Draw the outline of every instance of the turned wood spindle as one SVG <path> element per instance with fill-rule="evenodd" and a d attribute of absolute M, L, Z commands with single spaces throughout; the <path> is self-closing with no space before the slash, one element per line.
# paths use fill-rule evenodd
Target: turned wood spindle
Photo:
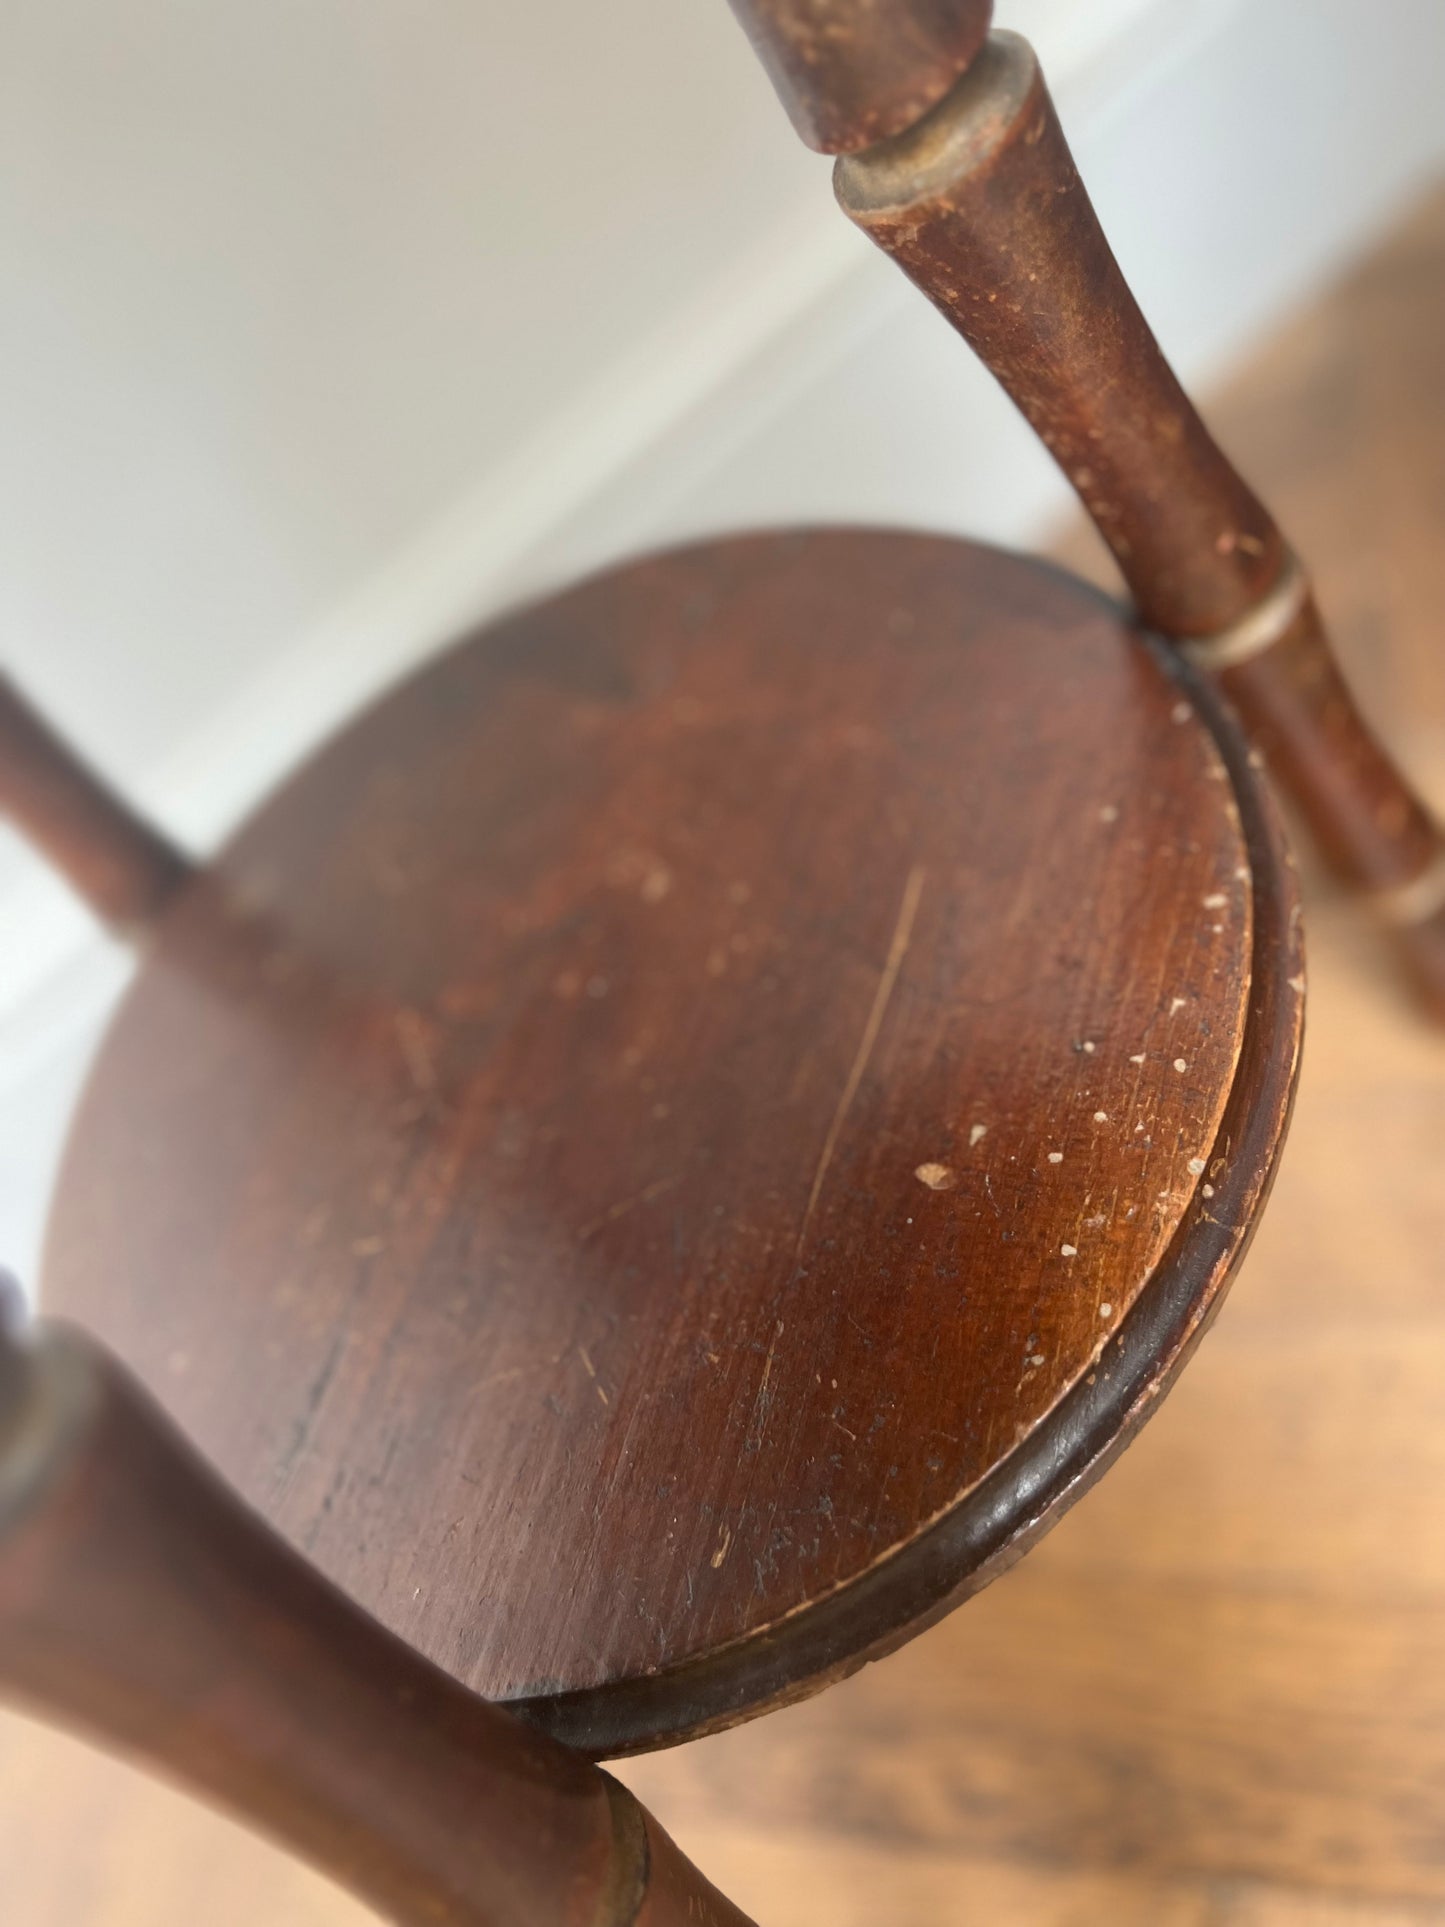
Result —
<path fill-rule="evenodd" d="M 973 347 L 1048 446 L 1112 550 L 1143 620 L 1217 680 L 1339 876 L 1370 894 L 1428 1001 L 1445 1016 L 1445 842 L 1432 818 L 1363 719 L 1338 668 L 1303 569 L 1268 513 L 1212 439 L 1167 363 L 1112 254 L 1082 184 L 1031 48 L 1016 35 L 995 31 L 982 40 L 951 90 L 909 125 L 868 144 L 841 139 L 835 186 L 844 211 L 892 257 Z M 790 113 L 800 118 L 786 53 L 786 7 L 758 4 L 748 19 Z M 851 9 L 819 0 L 804 9 L 816 40 L 831 16 L 841 46 L 852 45 Z M 838 83 L 821 61 L 806 71 L 816 89 Z M 925 70 L 915 47 L 915 79 Z"/>
<path fill-rule="evenodd" d="M 292 1849 L 393 1921 L 436 1927 L 749 1927 L 745 1917 L 710 1886 L 626 1789 L 598 1768 L 465 1689 L 361 1612 L 246 1509 L 194 1453 L 134 1381 L 98 1346 L 63 1325 L 22 1336 L 12 1303 L 0 1318 L 0 1692 L 154 1767 Z"/>
<path fill-rule="evenodd" d="M 144 929 L 192 872 L 184 855 L 124 803 L 52 730 L 7 678 L 0 673 L 0 810 L 66 878 L 81 898 L 119 935 L 130 937 Z"/>
<path fill-rule="evenodd" d="M 1111 548 L 1143 619 L 1218 681 L 1340 876 L 1374 895 L 1426 997 L 1445 1012 L 1445 843 L 1431 818 L 1361 717 L 1335 661 L 1306 577 L 1271 518 L 1218 448 L 1166 362 L 1114 259 L 1080 179 L 1031 48 L 1014 34 L 994 33 L 955 90 L 913 129 L 838 163 L 835 179 L 842 208 L 897 262 L 977 351 L 1049 447 Z"/>
<path fill-rule="evenodd" d="M 850 0 L 729 0 L 768 73 L 800 137 L 815 150 L 832 153 L 850 152 L 904 130 L 941 99 L 980 49 L 988 29 L 993 0 Z"/>

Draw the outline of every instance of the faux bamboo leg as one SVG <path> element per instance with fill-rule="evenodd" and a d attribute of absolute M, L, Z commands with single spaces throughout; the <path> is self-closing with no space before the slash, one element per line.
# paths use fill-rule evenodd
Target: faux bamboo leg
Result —
<path fill-rule="evenodd" d="M 709 1885 L 626 1790 L 598 1768 L 461 1687 L 357 1609 L 236 1500 L 106 1354 L 72 1330 L 51 1326 L 29 1341 L 0 1317 L 0 1693 L 154 1766 L 310 1860 L 395 1923 L 483 1927 L 749 1927 L 746 1919 Z"/>
<path fill-rule="evenodd" d="M 842 208 L 895 260 L 976 350 L 1045 441 L 1110 546 L 1145 622 L 1216 677 L 1339 874 L 1374 897 L 1436 1013 L 1445 1016 L 1445 846 L 1436 824 L 1363 720 L 1336 665 L 1304 574 L 1269 515 L 1216 446 L 1165 360 L 1115 261 L 1078 175 L 1031 48 L 1015 35 L 995 32 L 951 93 L 909 131 L 838 162 L 834 179 Z"/>
<path fill-rule="evenodd" d="M 856 150 L 907 128 L 939 100 L 974 57 L 987 34 L 993 0 L 795 0 L 729 0 L 769 74 L 801 138 L 815 149 L 832 153 Z"/>

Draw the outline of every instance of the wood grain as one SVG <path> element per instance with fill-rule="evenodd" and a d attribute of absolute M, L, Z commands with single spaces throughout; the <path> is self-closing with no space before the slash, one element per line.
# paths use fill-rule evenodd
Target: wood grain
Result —
<path fill-rule="evenodd" d="M 1445 1616 L 1438 1496 L 1445 1473 L 1445 1320 L 1438 1255 L 1445 1246 L 1445 1049 L 1383 992 L 1375 947 L 1327 888 L 1311 918 L 1311 1041 L 1285 1169 L 1228 1309 L 1163 1413 L 1094 1493 L 1012 1576 L 894 1658 L 805 1707 L 620 1769 L 765 1927 L 976 1927 L 1438 1927 L 1445 1919 L 1445 1727 L 1415 1689 L 1439 1680 Z M 1224 435 L 1287 511 L 1336 617 L 1339 648 L 1366 706 L 1401 745 L 1426 789 L 1445 798 L 1445 669 L 1434 617 L 1445 596 L 1445 385 L 1437 380 L 1445 317 L 1445 197 L 1440 197 L 1364 270 L 1282 337 L 1214 411 Z M 361 1910 L 291 1864 L 145 1778 L 14 1716 L 0 1717 L 0 1890 L 15 1927 L 235 1927 L 265 1918 L 296 1927 L 354 1927 Z M 1023 1719 L 1039 1759 L 1087 1746 L 1116 1793 L 1100 1832 L 1052 1822 L 1053 1775 L 1022 1770 L 1009 1733 Z M 880 1731 L 887 1737 L 888 1804 L 839 1824 L 835 1787 Z M 789 1784 L 788 1812 L 727 1809 L 726 1796 L 749 1769 Z M 945 1828 L 955 1782 L 981 1790 L 957 1838 Z M 1075 565 L 1109 571 L 1095 537 L 1084 529 L 1067 546 Z M 1305 1814 L 1273 1836 L 1252 1813 L 1281 1817 L 1281 1781 Z M 945 1691 L 954 1726 L 942 1737 L 930 1707 Z"/>
<path fill-rule="evenodd" d="M 514 618 L 447 656 L 350 730 L 271 802 L 162 928 L 84 1099 L 55 1211 L 44 1292 L 135 1364 L 223 1472 L 353 1597 L 449 1671 L 591 1752 L 617 1753 L 814 1688 L 982 1581 L 1119 1446 L 1192 1342 L 1256 1213 L 1288 1109 L 1300 1000 L 1288 878 L 1239 744 L 1107 604 L 1045 569 L 955 542 L 856 531 L 723 542 L 628 568 Z"/>
<path fill-rule="evenodd" d="M 1158 1421 L 1087 1500 L 1014 1574 L 921 1641 L 811 1706 L 622 1770 L 696 1851 L 734 1868 L 733 1889 L 771 1927 L 894 1919 L 911 1927 L 962 1927 L 982 1918 L 1086 1927 L 1102 1919 L 1231 1927 L 1381 1927 L 1445 1921 L 1445 1710 L 1439 1702 L 1445 1597 L 1439 1514 L 1445 1470 L 1445 1319 L 1439 1254 L 1445 1247 L 1445 1046 L 1382 986 L 1383 961 L 1344 901 L 1317 875 L 1310 928 L 1311 1033 L 1290 1147 L 1269 1211 L 1225 1314 Z M 1445 313 L 1445 196 L 1436 196 L 1369 264 L 1280 338 L 1214 410 L 1225 435 L 1291 516 L 1338 620 L 1339 647 L 1366 706 L 1402 743 L 1427 794 L 1445 797 L 1445 687 L 1437 636 L 1445 497 L 1445 388 L 1437 379 Z M 833 1814 L 880 1739 L 891 1753 L 887 1804 L 838 1826 Z M 796 1773 L 791 1819 L 728 1809 L 738 1778 Z M 1070 562 L 1111 580 L 1107 556 L 1084 525 L 1063 546 Z"/>

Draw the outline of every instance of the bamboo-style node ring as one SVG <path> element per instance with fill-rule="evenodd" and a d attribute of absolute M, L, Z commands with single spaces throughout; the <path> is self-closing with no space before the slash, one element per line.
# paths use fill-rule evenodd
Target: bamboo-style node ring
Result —
<path fill-rule="evenodd" d="M 1180 639 L 1176 645 L 1194 666 L 1212 675 L 1264 654 L 1291 632 L 1311 594 L 1309 579 L 1293 550 L 1287 550 L 1282 571 L 1274 585 L 1251 610 L 1211 635 Z"/>

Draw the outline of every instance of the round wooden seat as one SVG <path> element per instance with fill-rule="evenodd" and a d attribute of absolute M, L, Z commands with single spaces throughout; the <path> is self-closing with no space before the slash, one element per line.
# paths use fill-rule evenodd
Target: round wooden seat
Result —
<path fill-rule="evenodd" d="M 352 1596 L 453 1673 L 597 1753 L 716 1726 L 835 1677 L 980 1584 L 1071 1498 L 1140 1420 L 1215 1302 L 1267 1186 L 1292 1091 L 1301 1017 L 1292 886 L 1269 808 L 1230 724 L 1103 598 L 1042 566 L 957 541 L 854 531 L 727 540 L 632 565 L 490 627 L 393 692 L 286 784 L 166 915 L 102 1051 L 76 1122 L 51 1225 L 44 1302 L 79 1317 L 130 1360 L 224 1473 Z"/>

